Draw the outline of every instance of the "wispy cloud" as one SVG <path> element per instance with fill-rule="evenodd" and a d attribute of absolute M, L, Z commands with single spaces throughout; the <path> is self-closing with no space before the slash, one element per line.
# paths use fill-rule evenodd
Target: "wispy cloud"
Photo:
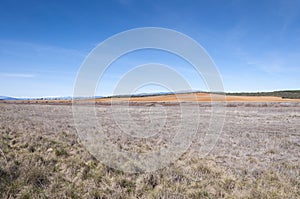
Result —
<path fill-rule="evenodd" d="M 278 9 L 276 14 L 277 14 L 281 17 L 283 21 L 282 29 L 281 32 L 288 31 L 290 26 L 294 23 L 298 21 L 297 20 L 299 17 L 299 5 L 300 5 L 299 1 L 279 1 L 278 4 Z"/>
<path fill-rule="evenodd" d="M 131 0 L 118 0 L 118 2 L 122 5 L 127 5 L 132 2 L 131 1 Z"/>
<path fill-rule="evenodd" d="M 276 74 L 292 74 L 299 73 L 300 71 L 300 67 L 299 62 L 300 52 L 288 52 L 282 51 L 276 50 L 278 51 L 261 52 L 260 54 L 248 52 L 240 48 L 239 48 L 232 54 L 235 56 L 239 57 L 240 62 L 245 66 L 248 66 L 256 68 L 259 72 L 261 72 L 275 75 Z"/>
<path fill-rule="evenodd" d="M 33 78 L 36 76 L 33 74 L 17 73 L 0 73 L 0 76 L 4 77 L 19 78 Z"/>
<path fill-rule="evenodd" d="M 1 53 L 2 54 L 7 55 L 11 55 L 21 57 L 27 56 L 29 54 L 33 54 L 36 56 L 40 56 L 44 55 L 55 56 L 61 55 L 71 57 L 85 57 L 88 52 L 87 53 L 85 49 L 81 51 L 76 49 L 65 48 L 57 46 L 43 45 L 35 43 L 26 42 L 18 41 L 4 40 L 0 40 L 1 48 L 0 47 Z M 26 52 L 25 56 L 24 52 Z"/>
<path fill-rule="evenodd" d="M 291 74 L 299 73 L 300 71 L 299 62 L 299 53 L 293 53 L 283 52 L 285 53 L 279 52 L 271 52 L 269 53 L 263 57 L 255 59 L 248 60 L 248 64 L 254 66 L 262 71 L 266 72 L 270 74 Z"/>

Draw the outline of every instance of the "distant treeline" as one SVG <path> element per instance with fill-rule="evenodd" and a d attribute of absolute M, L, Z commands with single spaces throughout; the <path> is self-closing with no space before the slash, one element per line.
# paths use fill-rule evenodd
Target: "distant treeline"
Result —
<path fill-rule="evenodd" d="M 300 90 L 285 90 L 281 91 L 265 92 L 250 92 L 232 93 L 226 93 L 226 95 L 243 96 L 272 96 L 285 98 L 292 99 L 300 99 Z"/>

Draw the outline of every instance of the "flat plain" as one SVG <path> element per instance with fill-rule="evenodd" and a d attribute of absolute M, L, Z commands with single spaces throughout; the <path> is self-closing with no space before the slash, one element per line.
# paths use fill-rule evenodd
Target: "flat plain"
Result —
<path fill-rule="evenodd" d="M 300 198 L 300 102 L 289 100 L 278 102 L 261 102 L 265 100 L 234 102 L 228 102 L 226 106 L 226 114 L 222 132 L 211 152 L 204 157 L 200 157 L 198 153 L 202 144 L 201 139 L 208 130 L 212 111 L 208 102 L 186 102 L 185 105 L 191 114 L 187 116 L 190 122 L 183 123 L 183 127 L 179 128 L 180 120 L 180 106 L 172 101 L 161 103 L 135 100 L 131 106 L 121 103 L 112 107 L 104 103 L 96 104 L 96 112 L 102 128 L 95 129 L 100 133 L 107 133 L 107 137 L 121 150 L 145 153 L 167 147 L 175 132 L 183 134 L 193 125 L 198 125 L 196 136 L 188 150 L 181 154 L 179 158 L 165 167 L 153 172 L 137 173 L 127 173 L 107 166 L 90 152 L 76 130 L 73 117 L 72 108 L 69 103 L 56 103 L 52 102 L 40 104 L 37 100 L 34 104 L 20 103 L 8 103 L 0 102 L 0 190 L 1 198 Z M 147 138 L 132 137 L 129 133 L 147 132 L 151 136 Z M 195 108 L 200 111 L 199 119 L 195 120 L 194 113 Z M 126 110 L 130 117 L 113 117 L 117 115 L 122 115 Z M 134 119 L 136 126 L 130 125 Z"/>

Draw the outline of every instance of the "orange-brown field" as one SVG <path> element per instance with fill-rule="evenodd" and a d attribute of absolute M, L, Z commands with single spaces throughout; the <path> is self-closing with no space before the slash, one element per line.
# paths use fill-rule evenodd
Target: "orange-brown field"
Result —
<path fill-rule="evenodd" d="M 196 93 L 192 94 L 188 93 L 190 94 L 176 94 L 152 96 L 141 97 L 125 98 L 101 98 L 96 100 L 96 102 L 108 102 L 112 100 L 115 101 L 123 101 L 142 102 L 175 102 L 179 100 L 184 101 L 190 102 L 195 101 L 204 102 L 208 102 L 212 101 L 212 97 L 211 94 L 205 93 Z M 300 99 L 284 99 L 280 97 L 268 96 L 226 96 L 225 98 L 220 95 L 214 95 L 214 101 L 223 100 L 225 99 L 226 101 L 233 102 L 300 102 Z"/>

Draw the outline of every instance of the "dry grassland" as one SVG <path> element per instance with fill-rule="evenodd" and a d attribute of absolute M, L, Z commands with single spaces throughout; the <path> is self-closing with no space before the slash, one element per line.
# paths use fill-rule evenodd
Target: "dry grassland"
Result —
<path fill-rule="evenodd" d="M 201 144 L 194 140 L 190 149 L 176 161 L 167 167 L 152 173 L 144 173 L 130 174 L 107 167 L 91 155 L 78 138 L 72 116 L 72 107 L 67 105 L 25 104 L 0 103 L 0 198 L 300 198 L 300 103 L 286 101 L 282 102 L 230 102 L 227 106 L 227 114 L 222 133 L 213 151 L 204 158 L 200 158 L 196 155 L 197 149 Z M 163 126 L 161 131 L 152 138 L 146 139 L 134 139 L 127 135 L 122 135 L 111 115 L 112 111 L 128 109 L 121 104 L 112 110 L 110 106 L 96 106 L 97 113 L 103 124 L 103 132 L 114 132 L 123 138 L 110 137 L 124 150 L 131 150 L 145 152 L 158 149 L 164 146 L 176 128 L 178 112 L 178 105 L 164 102 L 163 106 L 166 112 L 170 113 L 167 124 Z M 198 105 L 190 103 L 191 112 L 197 105 L 201 112 L 198 134 L 202 135 L 207 131 L 211 110 L 205 102 Z M 137 106 L 130 106 L 130 112 L 137 122 L 141 124 L 149 122 L 147 116 L 148 104 L 142 103 Z M 152 110 L 160 110 L 162 106 L 155 103 L 151 105 Z M 159 101 L 155 96 L 148 101 Z M 240 99 L 232 97 L 230 101 L 234 101 Z M 125 117 L 121 122 L 128 122 Z M 256 97 L 254 101 L 261 101 Z"/>

